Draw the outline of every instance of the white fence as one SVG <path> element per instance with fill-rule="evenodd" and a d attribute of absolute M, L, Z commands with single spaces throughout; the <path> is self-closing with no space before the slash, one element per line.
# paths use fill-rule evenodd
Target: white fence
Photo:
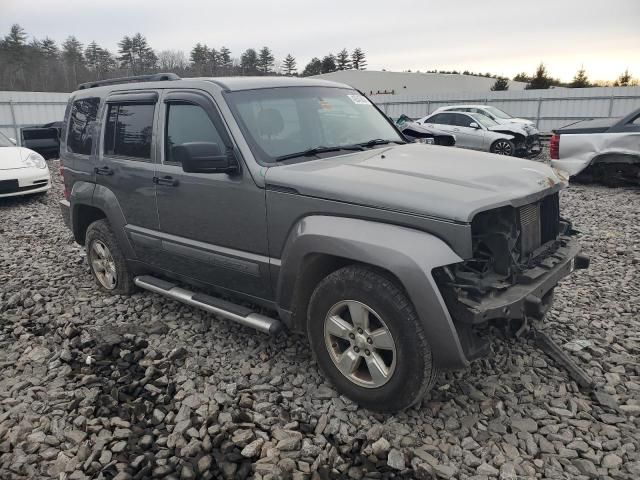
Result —
<path fill-rule="evenodd" d="M 63 120 L 69 93 L 41 92 L 25 92 L 3 91 L 0 94 L 0 131 L 9 137 L 19 139 L 19 128 L 29 126 L 40 125 L 51 122 Z"/>
<path fill-rule="evenodd" d="M 459 103 L 474 103 L 489 104 L 502 109 L 514 116 L 528 118 L 536 122 L 543 133 L 553 129 L 582 119 L 614 117 L 622 116 L 640 107 L 640 87 L 599 87 L 580 89 L 563 89 L 487 92 L 470 92 L 416 97 L 396 95 L 375 95 L 370 98 L 386 113 L 395 119 L 404 113 L 412 118 L 419 118 L 433 112 L 437 107 Z M 19 138 L 19 127 L 37 125 L 62 120 L 69 93 L 29 92 L 0 92 L 0 131 L 11 137 Z"/>
<path fill-rule="evenodd" d="M 403 114 L 413 118 L 420 118 L 432 112 L 439 107 L 454 104 L 488 104 L 501 109 L 516 117 L 528 118 L 536 122 L 540 131 L 545 132 L 583 119 L 616 117 L 623 116 L 640 107 L 640 87 L 598 87 L 594 88 L 536 90 L 487 92 L 472 92 L 449 94 L 437 94 L 419 97 L 392 95 L 375 95 L 370 98 L 388 115 L 395 119 Z"/>

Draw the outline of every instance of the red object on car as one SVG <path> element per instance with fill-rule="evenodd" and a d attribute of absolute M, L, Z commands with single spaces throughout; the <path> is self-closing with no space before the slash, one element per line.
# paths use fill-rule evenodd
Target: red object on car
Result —
<path fill-rule="evenodd" d="M 550 151 L 550 158 L 555 160 L 559 159 L 559 149 L 560 135 L 554 133 L 551 138 L 550 143 L 549 149 Z"/>

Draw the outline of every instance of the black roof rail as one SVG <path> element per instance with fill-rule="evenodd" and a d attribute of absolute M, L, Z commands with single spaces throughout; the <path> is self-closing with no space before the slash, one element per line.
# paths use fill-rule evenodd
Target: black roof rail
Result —
<path fill-rule="evenodd" d="M 158 73 L 156 74 L 152 74 L 135 76 L 115 78 L 102 80 L 83 83 L 78 85 L 77 90 L 92 88 L 101 86 L 137 82 L 171 81 L 180 79 L 182 78 L 173 73 Z"/>

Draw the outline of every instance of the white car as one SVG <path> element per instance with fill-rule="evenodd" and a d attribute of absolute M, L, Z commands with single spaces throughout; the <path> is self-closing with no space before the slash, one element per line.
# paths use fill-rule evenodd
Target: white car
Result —
<path fill-rule="evenodd" d="M 418 124 L 431 128 L 436 128 L 455 135 L 457 147 L 490 152 L 496 154 L 523 157 L 532 157 L 538 155 L 541 149 L 537 130 L 522 124 L 498 124 L 482 114 L 453 111 L 445 111 L 438 113 L 434 113 L 417 121 Z"/>
<path fill-rule="evenodd" d="M 513 117 L 507 113 L 493 106 L 483 105 L 452 105 L 450 106 L 440 107 L 432 113 L 437 113 L 445 111 L 454 111 L 480 114 L 489 118 L 499 124 L 505 124 L 514 123 L 526 125 L 533 127 L 535 127 L 535 123 L 530 120 L 522 118 Z"/>
<path fill-rule="evenodd" d="M 51 184 L 50 173 L 45 160 L 41 155 L 29 149 L 16 146 L 14 141 L 10 139 L 0 132 L 0 198 L 12 196 L 44 192 L 50 189 Z"/>

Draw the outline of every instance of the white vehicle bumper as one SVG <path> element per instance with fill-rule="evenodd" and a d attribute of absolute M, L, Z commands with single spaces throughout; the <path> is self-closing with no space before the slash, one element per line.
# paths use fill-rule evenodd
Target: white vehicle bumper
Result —
<path fill-rule="evenodd" d="M 51 185 L 50 174 L 48 168 L 43 169 L 35 168 L 21 168 L 19 169 L 0 170 L 0 198 L 37 193 L 44 192 L 50 189 Z"/>

